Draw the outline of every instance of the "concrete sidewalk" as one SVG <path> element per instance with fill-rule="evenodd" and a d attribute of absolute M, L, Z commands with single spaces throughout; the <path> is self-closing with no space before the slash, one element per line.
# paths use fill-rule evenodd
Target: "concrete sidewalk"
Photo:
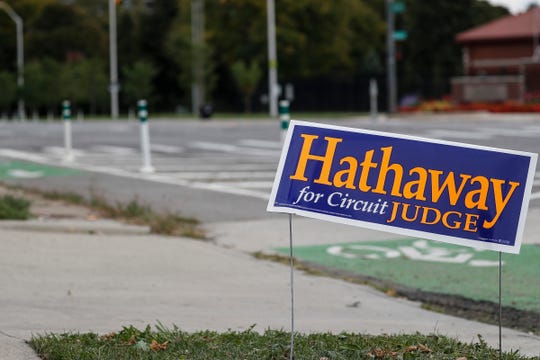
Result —
<path fill-rule="evenodd" d="M 262 331 L 267 328 L 290 329 L 290 306 L 289 267 L 256 259 L 247 253 L 258 250 L 269 251 L 273 246 L 288 246 L 288 217 L 273 216 L 265 221 L 208 225 L 214 239 L 211 243 L 181 238 L 149 235 L 146 228 L 129 226 L 91 218 L 83 213 L 79 217 L 61 220 L 50 218 L 25 222 L 0 222 L 2 248 L 0 258 L 0 360 L 38 359 L 23 341 L 35 334 L 92 331 L 102 333 L 117 331 L 123 326 L 143 327 L 159 321 L 165 325 L 175 324 L 185 331 L 208 329 L 221 331 L 246 329 L 255 324 L 255 329 Z M 493 347 L 498 347 L 498 327 L 422 310 L 419 303 L 391 297 L 367 287 L 295 272 L 296 330 L 301 332 L 322 331 L 347 331 L 372 334 L 421 332 L 447 335 L 467 342 L 476 341 L 478 333 Z M 333 224 L 303 220 L 294 222 L 298 240 L 306 241 L 346 241 L 350 238 L 382 239 L 391 235 L 341 226 L 337 232 Z M 503 344 L 504 350 L 517 349 L 527 355 L 540 355 L 540 337 L 504 328 Z"/>

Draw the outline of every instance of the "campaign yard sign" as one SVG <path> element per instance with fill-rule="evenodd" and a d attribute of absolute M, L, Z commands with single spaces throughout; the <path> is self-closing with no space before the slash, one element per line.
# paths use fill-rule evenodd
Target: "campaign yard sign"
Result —
<path fill-rule="evenodd" d="M 282 153 L 268 206 L 268 211 L 291 213 L 308 217 L 484 249 L 513 253 L 519 253 L 536 165 L 537 154 L 394 134 L 297 121 L 291 121 Z"/>

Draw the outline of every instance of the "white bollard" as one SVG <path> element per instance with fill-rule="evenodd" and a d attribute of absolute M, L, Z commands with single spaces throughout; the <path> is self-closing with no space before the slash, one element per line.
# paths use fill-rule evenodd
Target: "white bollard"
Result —
<path fill-rule="evenodd" d="M 138 100 L 138 113 L 140 121 L 140 137 L 143 165 L 140 169 L 140 172 L 145 173 L 152 173 L 156 170 L 152 167 L 151 162 L 150 144 L 148 122 L 148 117 L 147 104 L 146 100 Z"/>
<path fill-rule="evenodd" d="M 72 148 L 72 140 L 71 119 L 71 115 L 70 102 L 66 99 L 62 104 L 63 109 L 62 111 L 64 123 L 64 144 L 65 152 L 63 160 L 65 162 L 74 162 L 74 156 Z"/>

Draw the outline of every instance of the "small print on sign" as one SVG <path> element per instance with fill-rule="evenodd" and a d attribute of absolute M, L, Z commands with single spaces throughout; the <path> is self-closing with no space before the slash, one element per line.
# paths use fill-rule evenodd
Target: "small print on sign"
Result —
<path fill-rule="evenodd" d="M 512 253 L 519 253 L 529 199 L 536 166 L 537 154 L 470 145 L 466 144 L 296 121 L 291 121 L 268 206 L 268 211 L 292 213 L 309 217 L 468 246 Z"/>

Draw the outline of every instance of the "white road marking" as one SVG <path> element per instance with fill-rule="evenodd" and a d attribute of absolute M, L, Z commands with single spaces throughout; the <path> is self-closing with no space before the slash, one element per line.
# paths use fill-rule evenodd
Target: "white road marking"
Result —
<path fill-rule="evenodd" d="M 254 147 L 266 148 L 277 149 L 281 149 L 283 143 L 279 142 L 270 141 L 251 139 L 243 139 L 237 143 L 243 146 Z"/>
<path fill-rule="evenodd" d="M 531 200 L 540 199 L 540 192 L 534 192 L 536 193 L 532 193 L 530 197 Z"/>
<path fill-rule="evenodd" d="M 167 145 L 161 144 L 153 144 L 152 142 L 151 147 L 151 151 L 154 152 L 168 154 L 179 154 L 183 152 L 184 152 L 184 148 L 176 146 Z"/>
<path fill-rule="evenodd" d="M 99 152 L 103 152 L 114 155 L 130 155 L 138 153 L 139 151 L 130 147 L 111 146 L 109 145 L 96 145 L 91 148 L 91 151 Z"/>
<path fill-rule="evenodd" d="M 237 153 L 245 155 L 263 156 L 267 156 L 276 157 L 280 155 L 281 151 L 275 150 L 262 149 L 254 147 L 247 147 L 227 144 L 206 142 L 193 142 L 188 145 L 191 147 L 207 150 L 224 152 Z"/>
<path fill-rule="evenodd" d="M 271 178 L 275 175 L 274 171 L 250 171 L 243 172 L 240 171 L 236 172 L 193 172 L 171 173 L 168 174 L 173 177 L 178 178 L 193 180 L 229 180 L 251 178 L 257 179 L 264 178 Z"/>
<path fill-rule="evenodd" d="M 492 138 L 492 135 L 479 132 L 480 131 L 468 131 L 450 130 L 438 129 L 429 130 L 426 134 L 430 137 L 449 139 L 447 138 L 458 139 L 467 139 L 486 140 Z"/>
<path fill-rule="evenodd" d="M 0 156 L 4 156 L 5 157 L 18 159 L 41 163 L 47 163 L 48 159 L 45 157 L 37 154 L 21 151 L 9 149 L 0 149 Z"/>
<path fill-rule="evenodd" d="M 49 146 L 43 148 L 43 151 L 49 154 L 54 155 L 60 157 L 64 157 L 66 153 L 66 151 L 65 147 L 55 146 Z M 72 148 L 71 151 L 73 155 L 77 157 L 80 156 L 84 155 L 84 151 Z"/>
<path fill-rule="evenodd" d="M 197 148 L 205 150 L 217 151 L 232 152 L 237 151 L 238 147 L 234 145 L 224 144 L 205 142 L 193 142 L 189 144 L 191 148 L 192 147 Z"/>
<path fill-rule="evenodd" d="M 20 169 L 12 169 L 8 170 L 8 175 L 15 178 L 24 178 L 28 179 L 37 178 L 43 177 L 44 174 L 43 171 L 31 171 Z"/>

